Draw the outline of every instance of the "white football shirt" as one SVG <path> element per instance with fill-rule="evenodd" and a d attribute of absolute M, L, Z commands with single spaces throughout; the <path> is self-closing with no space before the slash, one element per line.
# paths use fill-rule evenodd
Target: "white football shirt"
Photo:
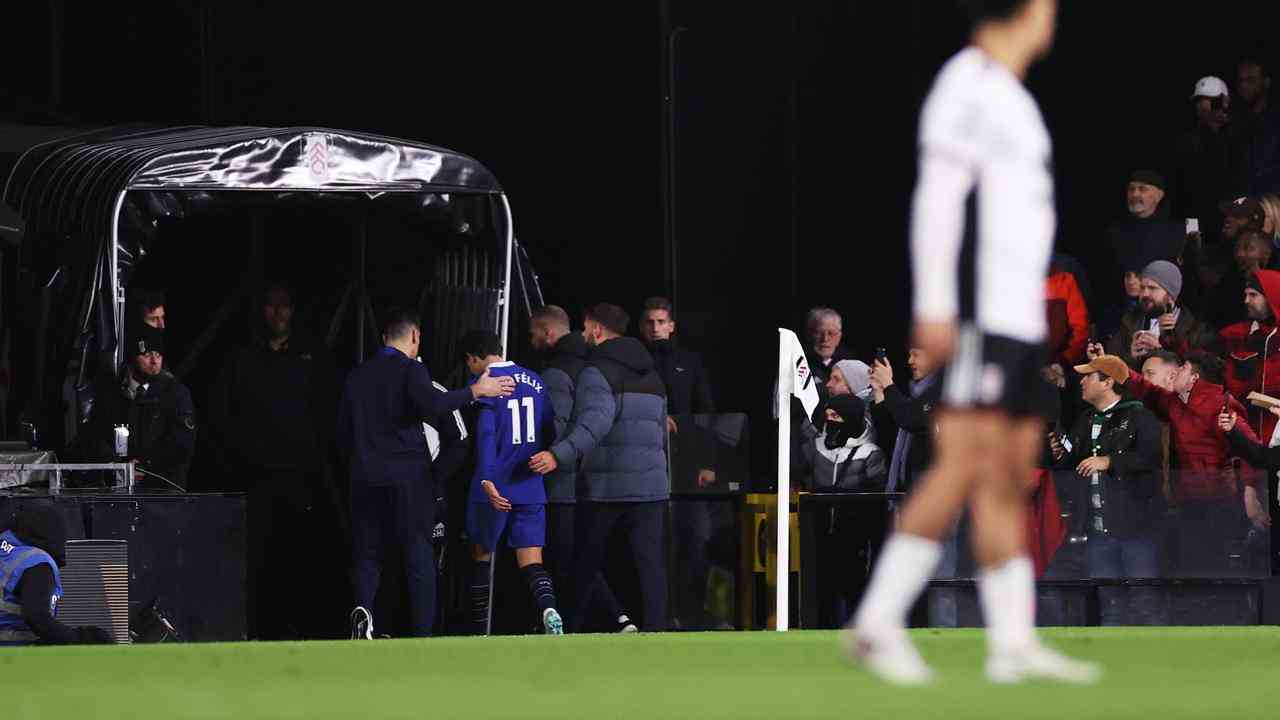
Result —
<path fill-rule="evenodd" d="M 1051 165 L 1051 140 L 1036 102 L 1015 75 L 975 47 L 968 47 L 949 60 L 940 71 L 923 106 L 920 124 L 920 168 L 913 200 L 911 227 L 915 315 L 920 320 L 972 320 L 981 332 L 1029 343 L 1043 342 L 1046 335 L 1044 288 L 1056 223 Z M 958 258 L 967 233 L 974 243 L 974 281 L 973 318 L 960 317 Z"/>

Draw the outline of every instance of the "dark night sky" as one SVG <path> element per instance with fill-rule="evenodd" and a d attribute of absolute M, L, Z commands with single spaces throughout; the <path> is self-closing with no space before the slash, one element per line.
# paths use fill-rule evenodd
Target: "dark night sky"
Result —
<path fill-rule="evenodd" d="M 959 18 L 937 0 L 711 3 L 670 0 L 670 25 L 685 27 L 676 40 L 675 251 L 674 289 L 664 275 L 662 152 L 663 21 L 660 3 L 357 3 L 321 10 L 314 3 L 178 2 L 140 7 L 116 3 L 20 3 L 8 8 L 0 123 L 100 125 L 136 120 L 160 123 L 315 125 L 371 131 L 427 141 L 476 156 L 497 174 L 511 197 L 519 233 L 541 274 L 548 299 L 576 310 L 603 299 L 636 309 L 647 294 L 675 291 L 685 342 L 709 352 L 721 406 L 766 416 L 777 325 L 795 323 L 807 306 L 825 302 L 846 313 L 846 338 L 862 351 L 903 345 L 907 311 L 906 217 L 914 167 L 915 114 L 934 71 L 965 39 Z M 1186 99 L 1196 78 L 1213 72 L 1231 80 L 1235 56 L 1257 47 L 1264 29 L 1280 27 L 1263 3 L 1107 3 L 1064 0 L 1057 49 L 1029 78 L 1055 139 L 1061 249 L 1085 255 L 1107 222 L 1122 211 L 1122 184 L 1131 166 L 1161 162 L 1177 132 L 1191 124 Z"/>

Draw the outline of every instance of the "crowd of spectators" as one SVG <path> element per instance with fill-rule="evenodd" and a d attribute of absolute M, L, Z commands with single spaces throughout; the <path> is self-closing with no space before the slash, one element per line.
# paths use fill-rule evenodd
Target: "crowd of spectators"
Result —
<path fill-rule="evenodd" d="M 1220 577 L 1269 573 L 1270 517 L 1268 510 L 1268 449 L 1280 446 L 1276 412 L 1257 394 L 1280 398 L 1280 341 L 1276 308 L 1280 291 L 1280 113 L 1269 105 L 1270 74 L 1261 60 L 1246 58 L 1238 62 L 1234 93 L 1220 77 L 1202 77 L 1189 93 L 1188 110 L 1195 127 L 1170 141 L 1164 166 L 1133 167 L 1123 188 L 1127 213 L 1098 232 L 1096 243 L 1077 243 L 1081 257 L 1055 254 L 1045 276 L 1045 309 L 1049 332 L 1042 375 L 1046 382 L 1046 449 L 1041 475 L 1028 482 L 1057 496 L 1063 522 L 1038 545 L 1037 567 L 1045 577 Z M 792 475 L 813 492 L 860 490 L 907 492 L 929 462 L 943 367 L 918 348 L 908 348 L 911 383 L 897 384 L 889 360 L 868 358 L 869 372 L 841 344 L 844 323 L 835 309 L 815 308 L 805 326 L 810 364 L 825 394 L 820 412 L 797 427 Z M 1101 619 L 1106 623 L 1161 621 L 1151 595 L 1104 593 Z M 950 576 L 963 566 L 964 534 L 957 531 L 946 546 L 938 577 Z M 866 406 L 873 421 L 857 438 L 846 416 Z M 934 608 L 935 590 L 929 608 L 932 623 L 949 624 Z M 1029 512 L 1031 522 L 1045 522 L 1043 512 Z M 1042 526 L 1028 531 L 1044 538 Z"/>

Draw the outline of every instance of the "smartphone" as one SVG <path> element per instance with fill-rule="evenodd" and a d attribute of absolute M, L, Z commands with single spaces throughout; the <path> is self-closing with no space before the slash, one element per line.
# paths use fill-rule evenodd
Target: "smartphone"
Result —
<path fill-rule="evenodd" d="M 875 361 L 885 361 L 887 358 L 887 352 L 885 348 L 881 347 L 876 349 Z"/>
<path fill-rule="evenodd" d="M 1186 234 L 1194 234 L 1200 232 L 1199 222 L 1198 218 L 1187 218 L 1185 222 Z"/>
<path fill-rule="evenodd" d="M 1230 409 L 1229 399 L 1230 401 L 1230 395 L 1228 390 L 1224 389 L 1223 399 L 1222 406 L 1222 414 L 1227 414 Z"/>

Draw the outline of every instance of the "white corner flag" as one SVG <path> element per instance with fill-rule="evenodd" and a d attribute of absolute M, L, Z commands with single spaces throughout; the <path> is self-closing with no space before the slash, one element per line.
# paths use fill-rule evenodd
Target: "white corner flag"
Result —
<path fill-rule="evenodd" d="M 818 390 L 802 346 L 794 332 L 779 328 L 779 361 L 774 410 L 778 420 L 777 511 L 777 541 L 775 571 L 776 593 L 776 630 L 787 631 L 789 623 L 789 560 L 790 476 L 790 424 L 791 396 L 800 400 L 808 416 L 812 416 L 819 403 Z"/>

